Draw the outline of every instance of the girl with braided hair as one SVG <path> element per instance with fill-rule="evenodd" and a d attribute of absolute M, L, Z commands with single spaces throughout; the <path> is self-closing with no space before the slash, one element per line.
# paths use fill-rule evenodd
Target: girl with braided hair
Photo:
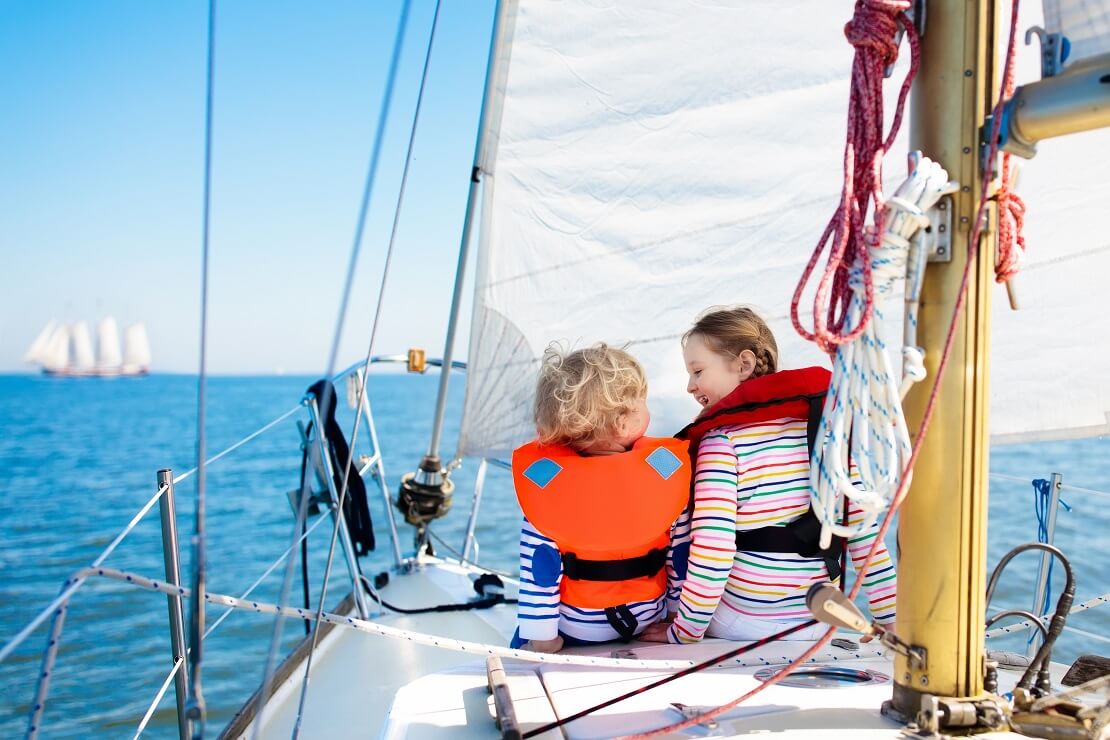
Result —
<path fill-rule="evenodd" d="M 778 371 L 778 347 L 770 328 L 751 308 L 710 308 L 681 339 L 689 378 L 687 390 L 703 408 L 696 420 L 676 436 L 690 440 L 694 464 L 693 504 L 688 562 L 673 624 L 653 624 L 639 639 L 675 643 L 699 642 L 705 635 L 734 640 L 757 640 L 809 619 L 804 597 L 812 582 L 841 580 L 846 555 L 861 566 L 877 533 L 877 527 L 847 542 L 837 537 L 825 551 L 818 545 L 820 525 L 810 508 L 809 465 L 821 409 L 830 378 L 829 370 L 818 367 Z M 880 623 L 893 623 L 896 585 L 893 561 L 882 545 L 863 578 L 871 612 Z M 792 635 L 787 639 L 816 639 L 826 628 L 820 624 Z M 848 522 L 861 520 L 863 513 L 849 506 Z"/>

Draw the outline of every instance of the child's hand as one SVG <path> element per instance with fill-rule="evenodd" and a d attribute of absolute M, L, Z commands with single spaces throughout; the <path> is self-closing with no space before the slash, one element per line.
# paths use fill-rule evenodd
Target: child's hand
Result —
<path fill-rule="evenodd" d="M 558 636 L 550 640 L 532 640 L 525 643 L 522 647 L 527 650 L 544 653 L 555 653 L 562 649 L 564 642 L 562 636 Z"/>
<path fill-rule="evenodd" d="M 668 635 L 668 631 L 670 626 L 670 622 L 658 622 L 651 625 L 636 637 L 636 639 L 647 642 L 656 642 L 665 643 L 669 642 Z"/>

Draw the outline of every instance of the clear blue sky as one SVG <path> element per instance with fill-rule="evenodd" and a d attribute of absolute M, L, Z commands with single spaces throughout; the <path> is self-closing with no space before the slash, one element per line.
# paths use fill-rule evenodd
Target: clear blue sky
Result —
<path fill-rule="evenodd" d="M 93 321 L 109 313 L 124 324 L 142 320 L 148 327 L 156 371 L 196 371 L 198 358 L 204 98 L 207 3 L 202 0 L 0 0 L 0 372 L 26 370 L 22 354 L 48 319 Z M 322 372 L 326 363 L 401 4 L 398 0 L 300 0 L 223 0 L 217 10 L 208 367 L 221 373 Z M 401 352 L 413 345 L 441 354 L 480 105 L 494 0 L 443 0 L 416 148 L 376 352 Z M 393 107 L 339 359 L 340 363 L 364 356 L 435 0 L 413 0 Z M 465 330 L 455 348 L 465 356 Z"/>

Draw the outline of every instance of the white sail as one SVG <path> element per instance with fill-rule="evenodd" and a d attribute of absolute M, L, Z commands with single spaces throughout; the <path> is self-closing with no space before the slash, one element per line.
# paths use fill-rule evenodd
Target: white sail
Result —
<path fill-rule="evenodd" d="M 1070 45 L 1070 52 L 1064 65 L 1074 64 L 1085 59 L 1110 52 L 1110 0 L 1043 0 L 1044 28 L 1050 33 L 1060 33 L 1066 37 Z"/>
<path fill-rule="evenodd" d="M 118 369 L 122 361 L 118 326 L 114 318 L 109 316 L 104 318 L 99 322 L 97 327 L 98 343 L 97 365 L 100 370 Z"/>
<path fill-rule="evenodd" d="M 45 326 L 34 339 L 23 358 L 25 362 L 41 363 L 45 355 L 45 352 L 48 345 L 57 325 L 56 321 L 52 319 Z"/>
<path fill-rule="evenodd" d="M 1017 190 L 1027 205 L 1024 228 L 1028 250 L 1025 264 L 1015 283 L 1021 310 L 1011 312 L 1003 288 L 997 287 L 993 318 L 991 431 L 994 442 L 1076 438 L 1110 433 L 1110 348 L 1100 341 L 1104 333 L 1091 318 L 1104 315 L 1105 277 L 1110 274 L 1110 240 L 1105 227 L 1106 204 L 1110 201 L 1110 183 L 1104 175 L 1110 164 L 1110 130 L 1106 129 L 1041 141 L 1034 159 L 1023 162 Z M 1110 38 L 1110 1 L 1088 0 L 1082 3 L 1062 2 L 1060 6 L 1083 6 L 1090 15 L 1093 29 Z M 1041 78 L 1037 53 L 1018 54 L 1018 85 Z M 1040 9 L 1034 4 L 1023 5 L 1019 30 L 1042 24 Z M 1052 26 L 1047 2 L 1044 26 Z"/>
<path fill-rule="evenodd" d="M 149 370 L 151 359 L 150 345 L 144 323 L 138 323 L 126 327 L 124 334 L 124 349 L 123 364 L 125 371 L 135 372 Z"/>
<path fill-rule="evenodd" d="M 699 312 L 713 304 L 750 303 L 771 320 L 785 368 L 826 362 L 821 354 L 797 335 L 789 321 L 790 299 L 803 268 L 839 199 L 852 50 L 841 32 L 853 9 L 852 2 L 748 3 L 723 2 L 676 3 L 661 1 L 638 4 L 634 14 L 588 2 L 536 3 L 519 8 L 507 78 L 502 90 L 496 156 L 488 157 L 470 350 L 460 453 L 502 457 L 532 434 L 531 406 L 538 358 L 552 339 L 578 346 L 598 341 L 627 346 L 647 369 L 653 433 L 671 434 L 694 417 L 698 406 L 688 397 L 679 340 Z M 886 177 L 902 179 L 906 169 L 895 159 Z"/>
<path fill-rule="evenodd" d="M 89 370 L 93 368 L 95 363 L 91 337 L 88 325 L 85 321 L 79 321 L 70 328 L 73 353 L 73 359 L 72 368 L 78 370 Z"/>
<path fill-rule="evenodd" d="M 460 453 L 501 457 L 533 434 L 531 408 L 538 357 L 553 339 L 578 347 L 598 340 L 629 347 L 647 369 L 653 434 L 673 434 L 698 411 L 687 395 L 678 339 L 701 310 L 715 304 L 750 303 L 770 319 L 784 368 L 827 363 L 821 354 L 794 331 L 789 319 L 790 301 L 801 272 L 839 198 L 852 50 L 840 30 L 853 12 L 852 2 L 746 3 L 639 3 L 635 14 L 584 1 L 523 5 L 516 14 L 507 78 L 492 91 L 498 112 L 488 126 L 483 208 Z M 1089 333 L 1091 317 L 1103 315 L 1104 276 L 1110 273 L 1110 246 L 1102 220 L 1109 193 L 1102 167 L 1090 165 L 1092 155 L 1110 151 L 1110 131 L 1045 142 L 1027 168 L 1019 191 L 1027 199 L 1029 259 L 1016 284 L 1024 308 L 1010 313 L 1003 288 L 997 288 L 992 354 L 992 434 L 996 440 L 1057 438 L 1110 432 L 1110 352 L 1096 348 Z M 902 179 L 906 132 L 885 163 L 887 183 Z M 901 334 L 899 309 L 889 309 L 885 336 L 896 346 Z M 1036 55 L 1027 54 L 1019 83 L 1039 75 Z M 1042 21 L 1036 8 L 1025 12 L 1022 28 Z M 891 108 L 901 72 L 885 88 Z"/>
<path fill-rule="evenodd" d="M 55 327 L 44 349 L 40 362 L 44 369 L 53 372 L 62 372 L 68 370 L 70 362 L 70 333 L 66 325 L 59 323 Z"/>

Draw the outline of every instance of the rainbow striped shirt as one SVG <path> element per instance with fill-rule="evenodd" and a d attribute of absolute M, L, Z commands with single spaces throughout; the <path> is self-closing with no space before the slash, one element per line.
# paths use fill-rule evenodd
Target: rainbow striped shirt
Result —
<path fill-rule="evenodd" d="M 675 620 L 667 635 L 671 642 L 687 643 L 701 640 L 717 610 L 731 610 L 739 615 L 761 620 L 790 623 L 810 618 L 804 598 L 810 584 L 829 578 L 823 561 L 790 553 L 736 552 L 735 532 L 788 523 L 805 513 L 810 507 L 809 460 L 806 420 L 782 419 L 774 421 L 717 428 L 701 439 L 694 476 L 694 507 L 691 519 L 691 541 L 687 576 L 682 588 Z M 893 561 L 882 544 L 862 579 L 872 615 L 881 623 L 894 622 L 896 578 Z M 858 571 L 877 534 L 877 526 L 848 542 L 849 554 Z M 860 522 L 863 513 L 850 506 L 849 523 Z"/>

